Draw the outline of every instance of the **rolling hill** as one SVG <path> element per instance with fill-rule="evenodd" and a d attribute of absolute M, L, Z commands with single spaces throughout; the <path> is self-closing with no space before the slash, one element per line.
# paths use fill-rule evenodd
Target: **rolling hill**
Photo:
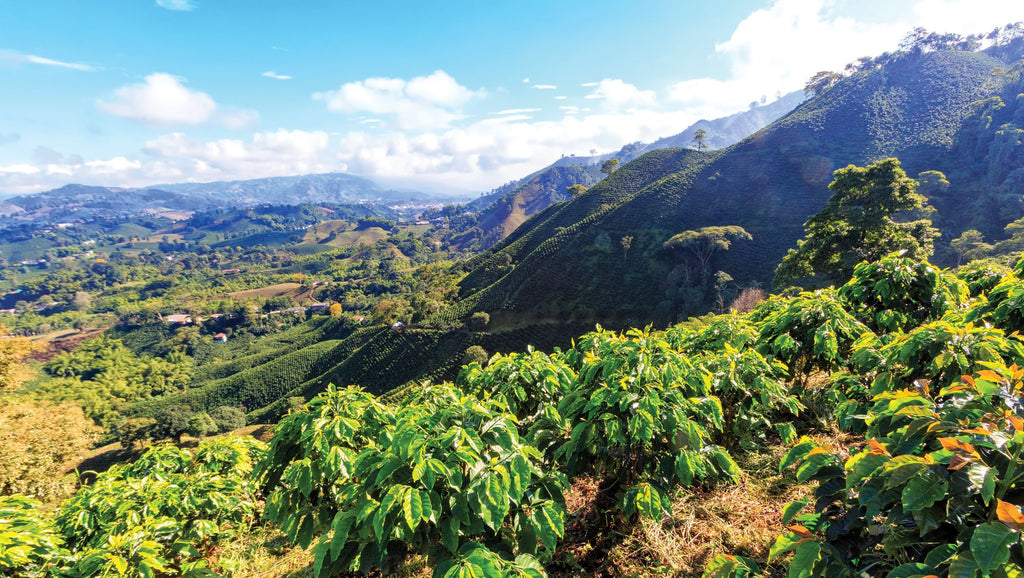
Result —
<path fill-rule="evenodd" d="M 703 144 L 710 150 L 727 147 L 749 136 L 792 110 L 806 98 L 802 92 L 795 92 L 782 96 L 770 104 L 752 106 L 749 110 L 713 120 L 700 120 L 677 134 L 659 139 L 651 144 L 632 143 L 613 153 L 590 156 L 565 156 L 543 169 L 498 189 L 493 193 L 471 202 L 469 207 L 479 211 L 476 226 L 481 229 L 481 248 L 489 248 L 507 236 L 527 219 L 555 203 L 569 200 L 568 187 L 579 184 L 589 188 L 603 178 L 600 168 L 603 162 L 613 158 L 624 164 L 649 152 L 666 148 L 691 147 L 696 130 L 704 130 L 707 135 Z"/>
<path fill-rule="evenodd" d="M 659 150 L 637 158 L 575 200 L 542 211 L 498 245 L 474 261 L 461 285 L 461 302 L 438 317 L 451 322 L 479 310 L 501 315 L 586 319 L 612 325 L 664 323 L 707 311 L 713 280 L 696 279 L 691 265 L 662 247 L 663 242 L 678 232 L 714 225 L 740 225 L 754 237 L 719 255 L 715 268 L 728 274 L 719 278 L 719 290 L 770 283 L 775 265 L 803 234 L 802 223 L 825 204 L 833 169 L 898 156 L 910 176 L 934 169 L 946 174 L 951 184 L 935 202 L 945 243 L 967 228 L 979 228 L 988 235 L 997 234 L 1006 223 L 1024 214 L 1021 200 L 1024 165 L 1019 126 L 1024 126 L 1020 69 L 1011 67 L 1022 58 L 1022 40 L 982 52 L 921 50 L 882 56 L 764 129 L 725 150 L 702 152 L 675 149 Z"/>
<path fill-rule="evenodd" d="M 437 199 L 434 195 L 419 192 L 385 189 L 369 179 L 342 173 L 266 178 L 228 182 L 167 184 L 144 188 L 101 187 L 73 184 L 49 191 L 6 198 L 0 205 L 0 219 L 8 218 L 18 222 L 53 223 L 101 218 L 119 218 L 170 211 L 199 211 L 222 207 L 246 207 L 264 204 L 285 205 L 318 204 L 394 203 Z"/>

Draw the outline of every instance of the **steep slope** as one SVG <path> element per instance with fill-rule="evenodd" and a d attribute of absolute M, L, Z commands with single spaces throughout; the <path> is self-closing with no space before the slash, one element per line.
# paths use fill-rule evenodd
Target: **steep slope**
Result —
<path fill-rule="evenodd" d="M 691 147 L 695 144 L 693 138 L 697 130 L 702 129 L 706 132 L 704 143 L 709 149 L 726 148 L 746 138 L 790 112 L 808 98 L 802 91 L 794 91 L 781 97 L 770 103 L 756 106 L 748 110 L 725 117 L 712 120 L 700 120 L 676 135 L 660 139 L 645 146 L 626 160 L 632 160 L 650 151 L 664 148 Z"/>
<path fill-rule="evenodd" d="M 477 225 L 483 232 L 481 238 L 483 247 L 488 248 L 507 236 L 529 218 L 555 203 L 569 200 L 568 187 L 578 184 L 588 188 L 598 181 L 602 175 L 597 164 L 588 166 L 553 166 L 537 173 L 513 191 L 498 198 L 478 215 Z"/>
<path fill-rule="evenodd" d="M 578 183 L 588 188 L 601 179 L 600 165 L 606 160 L 614 158 L 624 164 L 651 151 L 668 148 L 689 148 L 693 146 L 693 136 L 699 128 L 707 133 L 704 144 L 709 149 L 724 148 L 744 139 L 792 110 L 805 99 L 803 92 L 792 92 L 769 104 L 753 107 L 749 110 L 713 120 L 701 120 L 675 135 L 663 138 L 649 144 L 632 143 L 613 153 L 591 156 L 571 156 L 562 158 L 546 168 L 499 188 L 492 194 L 473 201 L 470 205 L 470 210 L 480 210 L 476 224 L 481 230 L 481 246 L 488 249 L 509 234 L 531 216 L 558 202 L 568 200 L 567 188 Z"/>
<path fill-rule="evenodd" d="M 619 169 L 617 173 L 580 198 L 540 214 L 478 261 L 462 283 L 463 302 L 442 316 L 455 320 L 474 310 L 552 318 L 569 314 L 610 324 L 662 323 L 706 310 L 713 279 L 699 279 L 681 256 L 662 249 L 663 242 L 678 232 L 713 225 L 740 225 L 753 235 L 753 242 L 739 243 L 719 257 L 715 268 L 727 272 L 736 282 L 721 278 L 722 287 L 769 283 L 776 264 L 802 234 L 802 223 L 825 203 L 833 169 L 897 155 L 910 175 L 934 169 L 974 179 L 983 169 L 960 170 L 983 162 L 989 150 L 977 142 L 998 142 L 998 126 L 985 128 L 992 134 L 969 146 L 966 124 L 981 122 L 971 103 L 996 95 L 1015 100 L 1020 81 L 1012 75 L 993 74 L 1012 64 L 979 52 L 932 52 L 901 55 L 848 78 L 765 129 L 723 152 L 668 155 L 664 151 L 648 154 Z M 947 236 L 963 226 L 963 215 L 943 215 Z M 1006 159 L 1022 167 L 1019 149 Z M 971 190 L 971 182 L 953 183 L 962 190 Z M 972 148 L 970 160 L 963 158 L 965 148 Z M 1013 167 L 1002 167 L 999 172 L 1013 173 Z M 619 242 L 631 237 L 628 249 Z M 637 174 L 655 178 L 634 179 Z M 1013 191 L 1019 202 L 1021 189 Z"/>

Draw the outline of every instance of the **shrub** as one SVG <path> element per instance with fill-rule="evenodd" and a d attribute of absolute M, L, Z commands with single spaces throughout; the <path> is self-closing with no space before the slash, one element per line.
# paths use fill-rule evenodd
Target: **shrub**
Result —
<path fill-rule="evenodd" d="M 220 406 L 210 411 L 209 414 L 217 426 L 217 432 L 222 433 L 230 432 L 241 428 L 246 425 L 246 417 L 244 411 L 237 407 L 225 406 Z"/>
<path fill-rule="evenodd" d="M 488 353 L 484 348 L 478 345 L 474 345 L 467 348 L 463 356 L 463 365 L 474 365 L 483 366 L 488 363 Z"/>
<path fill-rule="evenodd" d="M 490 321 L 489 313 L 484 312 L 475 312 L 470 316 L 469 323 L 470 329 L 474 331 L 485 331 Z"/>
<path fill-rule="evenodd" d="M 49 519 L 42 514 L 42 504 L 35 500 L 21 495 L 0 496 L 0 575 L 29 577 L 50 575 L 48 570 L 65 560 L 69 554 L 62 546 L 63 541 L 60 535 L 55 532 Z"/>
<path fill-rule="evenodd" d="M 265 445 L 250 438 L 222 438 L 202 442 L 194 454 L 170 445 L 154 446 L 132 464 L 115 466 L 98 477 L 94 484 L 82 488 L 57 510 L 55 527 L 64 535 L 67 546 L 76 557 L 70 574 L 80 576 L 110 575 L 201 574 L 207 569 L 202 552 L 245 529 L 255 521 L 258 493 L 251 472 L 254 463 L 265 451 Z"/>
<path fill-rule="evenodd" d="M 261 476 L 270 491 L 265 515 L 279 524 L 292 540 L 305 548 L 318 536 L 314 549 L 314 575 L 322 576 L 381 567 L 386 575 L 411 552 L 423 553 L 434 567 L 434 575 L 544 575 L 535 557 L 540 543 L 548 553 L 564 532 L 563 477 L 542 471 L 539 451 L 521 442 L 513 418 L 500 403 L 483 401 L 445 385 L 423 388 L 397 408 L 387 406 L 357 388 L 337 390 L 332 386 L 308 403 L 309 411 L 290 414 L 279 423 Z"/>
<path fill-rule="evenodd" d="M 67 465 L 71 460 L 82 457 L 98 438 L 99 430 L 84 414 L 78 406 L 70 403 L 55 405 L 0 400 L 0 455 L 0 495 L 27 494 L 43 500 L 61 499 L 73 491 L 75 481 L 64 478 Z"/>
<path fill-rule="evenodd" d="M 902 253 L 893 253 L 875 262 L 857 264 L 851 279 L 839 289 L 838 294 L 858 319 L 876 332 L 892 332 L 898 330 L 907 330 L 922 323 L 939 319 L 948 312 L 956 310 L 968 300 L 969 292 L 965 283 L 925 262 L 920 262 L 904 257 Z"/>
<path fill-rule="evenodd" d="M 1015 485 L 1024 477 L 1019 461 L 1024 447 L 1024 424 L 1017 412 L 1024 370 L 995 363 L 988 368 L 938 391 L 919 388 L 885 392 L 875 397 L 869 412 L 867 443 L 844 461 L 836 451 L 805 438 L 784 457 L 780 469 L 796 466 L 798 482 L 817 481 L 814 513 L 798 515 L 810 501 L 806 499 L 787 506 L 782 523 L 796 522 L 771 547 L 770 560 L 794 551 L 789 576 L 837 576 L 865 574 L 896 576 L 940 575 L 961 576 L 1020 574 L 1024 561 L 1018 546 L 1024 522 Z"/>

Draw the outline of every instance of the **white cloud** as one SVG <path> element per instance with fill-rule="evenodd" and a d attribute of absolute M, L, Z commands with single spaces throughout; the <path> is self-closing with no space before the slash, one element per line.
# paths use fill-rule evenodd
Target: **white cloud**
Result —
<path fill-rule="evenodd" d="M 142 168 L 142 163 L 137 160 L 131 160 L 122 156 L 107 160 L 102 160 L 86 162 L 84 165 L 93 175 L 115 175 L 123 173 L 130 170 L 136 170 Z"/>
<path fill-rule="evenodd" d="M 1017 0 L 919 0 L 913 7 L 914 18 L 918 25 L 933 31 L 952 32 L 963 34 L 983 33 L 1010 23 L 1024 21 L 1024 3 Z"/>
<path fill-rule="evenodd" d="M 41 151 L 33 163 L 0 167 L 0 190 L 16 193 L 55 187 L 70 181 L 93 184 L 138 185 L 188 180 L 216 180 L 343 170 L 410 186 L 430 181 L 442 188 L 485 189 L 536 170 L 564 154 L 586 154 L 591 149 L 614 150 L 631 141 L 649 141 L 676 133 L 700 118 L 714 118 L 742 110 L 762 95 L 801 89 L 806 79 L 819 70 L 838 70 L 856 58 L 894 49 L 901 38 L 916 24 L 935 31 L 982 32 L 1012 20 L 1024 20 L 1024 2 L 988 0 L 919 0 L 902 8 L 905 19 L 875 15 L 879 20 L 852 19 L 840 13 L 844 0 L 773 0 L 738 24 L 730 36 L 715 47 L 722 74 L 716 78 L 686 79 L 664 87 L 636 86 L 616 77 L 582 84 L 593 109 L 560 103 L 544 117 L 535 108 L 510 108 L 470 118 L 465 111 L 485 94 L 482 90 L 470 90 L 442 71 L 415 78 L 369 78 L 313 95 L 329 110 L 352 115 L 358 129 L 333 136 L 321 131 L 283 130 L 256 133 L 247 138 L 196 139 L 177 131 L 146 142 L 142 155 L 89 160 L 53 156 Z M 103 107 L 152 125 L 251 124 L 253 113 L 221 107 L 207 94 L 186 88 L 180 79 L 167 75 L 119 90 Z M 528 76 L 523 83 L 541 90 L 555 90 L 556 85 L 532 84 Z M 547 93 L 561 102 L 566 94 Z"/>
<path fill-rule="evenodd" d="M 144 78 L 144 82 L 115 89 L 113 101 L 97 100 L 97 107 L 100 111 L 113 116 L 135 120 L 152 127 L 195 126 L 206 124 L 216 124 L 235 129 L 251 126 L 259 116 L 255 111 L 236 109 L 220 110 L 216 102 L 206 93 L 188 89 L 181 78 L 165 73 L 153 73 Z"/>
<path fill-rule="evenodd" d="M 543 109 L 537 108 L 522 108 L 520 109 L 507 109 L 495 112 L 489 114 L 496 115 L 510 115 L 530 113 L 534 112 L 538 112 Z"/>
<path fill-rule="evenodd" d="M 600 81 L 595 89 L 583 98 L 603 101 L 603 105 L 609 109 L 618 109 L 626 107 L 653 107 L 656 103 L 656 97 L 654 91 L 639 89 L 635 86 L 618 79 L 605 79 Z"/>
<path fill-rule="evenodd" d="M 483 96 L 483 91 L 473 91 L 459 84 L 442 69 L 427 76 L 416 77 L 409 80 L 377 77 L 344 84 L 336 91 L 317 92 L 313 96 L 314 100 L 324 101 L 329 111 L 352 114 L 363 113 L 390 116 L 393 127 L 403 130 L 427 130 L 449 127 L 453 121 L 463 118 L 461 108 L 470 101 Z"/>
<path fill-rule="evenodd" d="M 292 79 L 292 76 L 288 75 L 279 74 L 272 70 L 270 71 L 263 72 L 261 76 L 278 80 L 288 80 Z"/>
<path fill-rule="evenodd" d="M 536 84 L 532 86 L 534 89 L 543 90 L 555 90 L 558 88 L 557 85 L 545 84 Z"/>
<path fill-rule="evenodd" d="M 98 69 L 90 65 L 79 63 L 62 61 L 31 54 L 27 54 L 10 50 L 2 50 L 0 53 L 0 62 L 6 62 L 14 64 L 19 64 L 26 63 L 63 68 L 80 71 L 94 71 Z"/>
<path fill-rule="evenodd" d="M 196 5 L 193 0 L 156 0 L 156 5 L 170 10 L 179 11 L 191 11 L 195 9 Z"/>
<path fill-rule="evenodd" d="M 29 164 L 14 164 L 16 165 L 0 166 L 0 174 L 12 174 L 31 175 L 39 173 L 40 169 L 33 165 Z"/>

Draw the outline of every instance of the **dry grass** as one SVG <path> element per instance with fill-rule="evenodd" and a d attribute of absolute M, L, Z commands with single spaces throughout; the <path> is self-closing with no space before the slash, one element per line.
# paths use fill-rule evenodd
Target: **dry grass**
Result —
<path fill-rule="evenodd" d="M 310 552 L 290 545 L 286 537 L 278 530 L 270 525 L 255 529 L 252 533 L 224 543 L 208 557 L 211 567 L 221 570 L 225 575 L 241 577 L 260 578 L 303 578 L 312 576 L 312 556 Z"/>
<path fill-rule="evenodd" d="M 298 283 L 293 283 L 287 282 L 273 285 L 256 289 L 246 290 L 228 293 L 227 296 L 237 300 L 242 300 L 256 298 L 288 297 L 296 302 L 300 302 L 305 299 L 311 299 L 311 289 L 305 287 Z"/>
<path fill-rule="evenodd" d="M 682 490 L 673 502 L 673 516 L 664 518 L 660 523 L 644 519 L 634 525 L 633 530 L 610 553 L 604 574 L 612 576 L 640 576 L 661 575 L 685 577 L 701 576 L 708 561 L 719 553 L 743 556 L 756 560 L 764 570 L 769 548 L 776 536 L 782 533 L 781 514 L 786 504 L 813 492 L 814 484 L 797 484 L 792 470 L 779 474 L 778 465 L 790 446 L 780 443 L 756 451 L 736 456 L 743 473 L 738 485 L 723 484 L 713 488 Z M 814 437 L 821 443 L 837 449 L 843 454 L 862 440 L 836 430 L 827 430 Z"/>

